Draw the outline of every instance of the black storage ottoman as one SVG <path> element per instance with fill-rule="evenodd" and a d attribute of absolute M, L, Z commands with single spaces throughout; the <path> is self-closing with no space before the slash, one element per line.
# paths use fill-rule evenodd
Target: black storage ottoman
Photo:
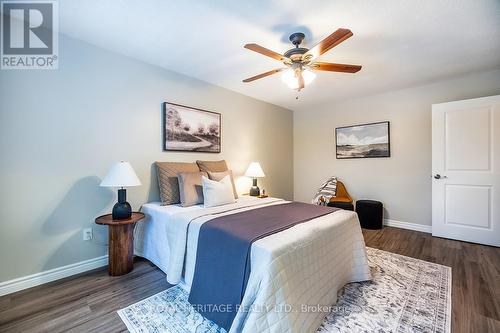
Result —
<path fill-rule="evenodd" d="M 383 205 L 381 202 L 373 200 L 357 200 L 356 203 L 356 211 L 358 215 L 360 222 L 362 228 L 369 229 L 381 229 L 383 220 Z"/>
<path fill-rule="evenodd" d="M 354 207 L 352 203 L 348 202 L 329 202 L 327 205 L 327 206 L 339 208 L 346 210 L 354 211 Z"/>

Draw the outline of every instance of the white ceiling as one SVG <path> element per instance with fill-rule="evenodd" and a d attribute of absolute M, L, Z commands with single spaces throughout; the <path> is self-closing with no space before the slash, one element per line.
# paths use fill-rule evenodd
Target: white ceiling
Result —
<path fill-rule="evenodd" d="M 296 1 L 274 0 L 217 1 L 211 0 L 142 1 L 110 0 L 66 0 L 59 2 L 61 32 L 104 48 L 239 92 L 246 95 L 294 110 L 308 110 L 316 105 L 379 92 L 424 84 L 478 71 L 500 68 L 500 0 L 385 0 L 325 1 L 320 0 Z M 316 80 L 299 94 L 299 100 L 295 99 L 296 93 L 288 88 L 277 75 L 249 83 L 241 83 L 242 79 L 282 66 L 279 62 L 242 48 L 244 44 L 253 42 L 282 53 L 293 46 L 287 41 L 290 33 L 300 31 L 307 35 L 303 45 L 310 48 L 339 27 L 352 29 L 354 36 L 333 49 L 319 59 L 325 61 L 363 65 L 363 69 L 356 74 L 319 72 Z"/>

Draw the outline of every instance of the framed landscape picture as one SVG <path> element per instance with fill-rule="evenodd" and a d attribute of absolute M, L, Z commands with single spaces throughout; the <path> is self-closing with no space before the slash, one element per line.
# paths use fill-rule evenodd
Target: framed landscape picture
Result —
<path fill-rule="evenodd" d="M 388 121 L 382 122 L 335 128 L 336 138 L 336 159 L 365 158 L 390 157 L 390 126 Z"/>
<path fill-rule="evenodd" d="M 200 152 L 221 153 L 221 114 L 214 112 L 204 110 L 171 103 L 163 102 L 163 151 L 181 151 Z"/>

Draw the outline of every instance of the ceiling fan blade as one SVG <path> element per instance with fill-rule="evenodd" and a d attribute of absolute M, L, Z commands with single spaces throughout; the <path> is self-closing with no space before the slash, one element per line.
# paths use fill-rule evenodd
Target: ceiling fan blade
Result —
<path fill-rule="evenodd" d="M 298 81 L 299 85 L 298 90 L 299 91 L 304 88 L 305 85 L 304 80 L 302 73 L 302 70 L 299 68 L 298 67 L 295 71 Z"/>
<path fill-rule="evenodd" d="M 255 52 L 259 53 L 272 58 L 280 61 L 284 61 L 289 60 L 288 58 L 278 53 L 263 47 L 257 44 L 245 44 L 244 47 Z"/>
<path fill-rule="evenodd" d="M 251 77 L 243 80 L 241 81 L 246 83 L 251 82 L 255 80 L 263 78 L 267 76 L 272 75 L 279 72 L 283 71 L 285 69 L 275 69 L 270 71 Z"/>
<path fill-rule="evenodd" d="M 312 48 L 301 57 L 304 60 L 310 61 L 318 57 L 337 45 L 344 41 L 354 34 L 348 29 L 340 28 L 330 35 L 324 39 L 318 44 Z"/>
<path fill-rule="evenodd" d="M 333 63 L 319 62 L 315 62 L 313 63 L 308 65 L 308 67 L 314 70 L 326 71 L 339 72 L 351 73 L 355 73 L 361 70 L 362 66 L 358 65 L 341 64 Z"/>

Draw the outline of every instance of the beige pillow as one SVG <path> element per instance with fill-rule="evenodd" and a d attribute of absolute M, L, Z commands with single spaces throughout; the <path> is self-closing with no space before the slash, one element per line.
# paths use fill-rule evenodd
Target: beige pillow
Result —
<path fill-rule="evenodd" d="M 227 165 L 225 160 L 215 161 L 203 161 L 197 160 L 196 162 L 198 166 L 200 171 L 204 171 L 207 172 L 209 171 L 214 172 L 218 172 L 227 171 L 228 169 Z"/>
<path fill-rule="evenodd" d="M 229 175 L 231 180 L 234 197 L 236 199 L 238 199 L 238 197 L 232 172 L 231 170 L 227 170 L 227 171 L 218 172 L 214 172 L 208 171 L 208 176 L 210 180 L 219 181 L 221 181 L 225 176 Z"/>
<path fill-rule="evenodd" d="M 180 194 L 180 200 L 181 206 L 186 207 L 194 205 L 203 203 L 204 201 L 203 197 L 202 176 L 207 177 L 207 172 L 190 172 L 188 173 L 179 173 L 177 177 L 178 177 L 179 186 Z"/>
<path fill-rule="evenodd" d="M 200 171 L 196 163 L 170 162 L 156 162 L 159 187 L 161 200 L 163 205 L 167 205 L 180 203 L 180 199 L 179 186 L 178 181 L 177 174 L 183 172 L 198 172 Z"/>

